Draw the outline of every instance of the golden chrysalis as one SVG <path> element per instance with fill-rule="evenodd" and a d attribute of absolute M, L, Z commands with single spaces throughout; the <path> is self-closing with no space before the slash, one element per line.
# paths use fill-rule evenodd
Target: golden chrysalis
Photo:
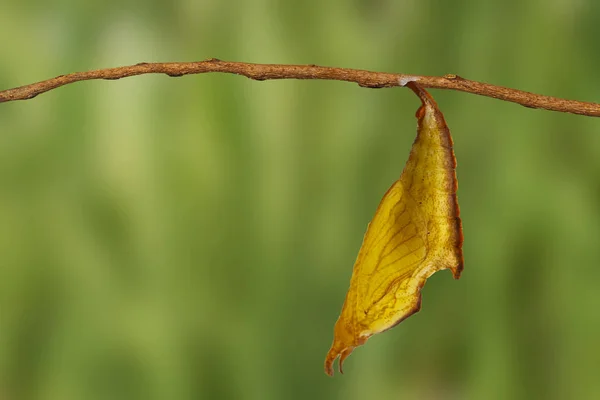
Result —
<path fill-rule="evenodd" d="M 354 266 L 350 284 L 340 316 L 335 325 L 333 343 L 325 359 L 325 373 L 333 375 L 333 362 L 340 356 L 339 369 L 342 373 L 343 362 L 357 346 L 364 344 L 369 337 L 389 329 L 419 310 L 421 305 L 421 290 L 428 277 L 438 270 L 450 269 L 457 280 L 463 268 L 462 244 L 463 238 L 457 196 L 456 162 L 453 150 L 453 141 L 443 116 L 433 98 L 413 81 L 407 84 L 421 99 L 422 104 L 416 113 L 418 124 L 417 136 L 414 142 L 407 162 L 399 180 L 394 183 L 384 196 L 368 228 Z"/>

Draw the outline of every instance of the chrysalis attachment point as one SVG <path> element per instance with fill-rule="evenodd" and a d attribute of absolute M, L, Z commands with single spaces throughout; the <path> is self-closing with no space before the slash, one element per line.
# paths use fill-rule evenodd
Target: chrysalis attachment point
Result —
<path fill-rule="evenodd" d="M 398 79 L 400 86 L 404 87 L 405 86 L 410 82 L 417 82 L 419 79 L 419 77 L 411 76 L 404 76 Z"/>

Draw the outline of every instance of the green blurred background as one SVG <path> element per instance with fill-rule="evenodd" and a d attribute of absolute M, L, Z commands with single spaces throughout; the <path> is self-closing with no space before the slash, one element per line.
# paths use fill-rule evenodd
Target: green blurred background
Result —
<path fill-rule="evenodd" d="M 454 136 L 464 234 L 465 271 L 458 282 L 446 271 L 434 275 L 424 288 L 423 311 L 355 351 L 346 364 L 346 375 L 327 378 L 322 366 L 365 228 L 383 194 L 401 172 L 415 134 L 417 99 L 408 89 L 370 90 L 347 83 L 320 81 L 253 81 L 237 76 L 213 74 L 172 78 L 161 75 L 74 84 L 23 102 L 0 104 L 0 400 L 61 399 L 599 399 L 600 391 L 600 119 L 542 111 L 457 92 L 433 91 Z M 305 63 L 431 75 L 451 74 L 555 96 L 600 102 L 600 4 L 597 0 L 412 1 L 164 1 L 106 0 L 102 2 L 2 0 L 0 18 L 0 89 L 14 87 L 69 72 L 154 61 L 190 61 L 208 58 L 269 63 Z"/>

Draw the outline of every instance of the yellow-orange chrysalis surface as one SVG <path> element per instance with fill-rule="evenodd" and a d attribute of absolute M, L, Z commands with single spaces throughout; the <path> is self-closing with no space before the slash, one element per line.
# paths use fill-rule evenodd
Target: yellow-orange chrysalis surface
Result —
<path fill-rule="evenodd" d="M 428 277 L 438 270 L 451 269 L 454 278 L 458 280 L 463 267 L 462 245 L 463 237 L 456 194 L 457 182 L 455 171 L 456 163 L 453 151 L 453 142 L 443 116 L 433 98 L 422 88 L 413 82 L 406 84 L 421 98 L 422 106 L 417 110 L 418 127 L 417 136 L 400 179 L 394 183 L 384 196 L 367 230 L 353 270 L 350 284 L 340 316 L 334 327 L 334 339 L 325 361 L 325 373 L 333 375 L 333 362 L 340 356 L 339 369 L 341 373 L 343 362 L 357 346 L 364 344 L 369 337 L 391 328 L 420 309 L 421 299 L 421 289 Z"/>

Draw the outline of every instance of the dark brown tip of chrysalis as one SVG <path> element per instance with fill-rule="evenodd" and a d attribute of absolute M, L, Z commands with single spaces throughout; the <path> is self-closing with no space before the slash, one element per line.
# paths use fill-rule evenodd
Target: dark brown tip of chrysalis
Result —
<path fill-rule="evenodd" d="M 352 353 L 353 349 L 354 348 L 347 348 L 343 350 L 340 356 L 339 363 L 339 371 L 342 375 L 344 373 L 343 370 L 343 364 L 345 359 Z"/>
<path fill-rule="evenodd" d="M 324 365 L 325 373 L 330 376 L 334 376 L 334 370 L 333 365 L 335 360 L 339 357 L 340 353 L 341 352 L 332 346 L 327 355 L 326 358 Z"/>
<path fill-rule="evenodd" d="M 333 365 L 336 359 L 339 357 L 339 361 L 338 366 L 340 374 L 343 374 L 343 363 L 346 358 L 353 352 L 354 347 L 338 348 L 335 343 L 329 351 L 326 357 L 325 363 L 324 365 L 325 373 L 330 376 L 334 376 L 334 370 Z"/>

